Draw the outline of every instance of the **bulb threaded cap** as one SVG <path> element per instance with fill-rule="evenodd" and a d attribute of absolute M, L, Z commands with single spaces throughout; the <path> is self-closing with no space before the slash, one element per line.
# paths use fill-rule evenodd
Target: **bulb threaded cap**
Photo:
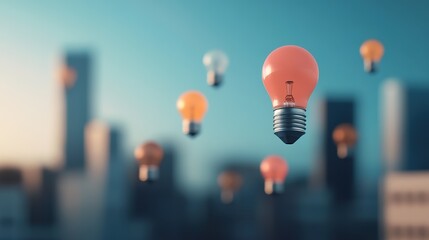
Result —
<path fill-rule="evenodd" d="M 286 107 L 282 108 L 274 109 L 273 116 L 273 128 L 274 132 L 284 143 L 288 144 L 292 144 L 296 142 L 301 136 L 305 134 L 306 126 L 306 110 L 301 108 L 293 107 Z"/>
<path fill-rule="evenodd" d="M 377 72 L 377 66 L 375 62 L 370 60 L 365 60 L 364 63 L 364 69 L 367 73 L 371 73 L 372 74 Z"/>
<path fill-rule="evenodd" d="M 191 137 L 194 137 L 199 134 L 199 133 L 201 129 L 201 124 L 197 122 L 193 121 L 189 121 L 185 120 L 183 122 L 183 132 L 187 135 Z"/>
<path fill-rule="evenodd" d="M 264 190 L 267 195 L 277 195 L 282 193 L 284 188 L 283 186 L 283 182 L 278 182 L 267 180 L 264 185 Z"/>
<path fill-rule="evenodd" d="M 207 76 L 207 81 L 210 86 L 212 86 L 217 87 L 221 85 L 223 78 L 223 76 L 221 74 L 217 73 L 214 71 L 208 71 Z"/>
<path fill-rule="evenodd" d="M 158 166 L 153 166 L 141 165 L 139 169 L 139 179 L 144 182 L 153 182 L 159 179 L 159 170 Z"/>

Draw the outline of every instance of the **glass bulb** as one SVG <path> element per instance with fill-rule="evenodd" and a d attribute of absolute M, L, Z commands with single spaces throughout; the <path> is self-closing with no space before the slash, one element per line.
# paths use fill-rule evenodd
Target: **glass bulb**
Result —
<path fill-rule="evenodd" d="M 366 72 L 372 73 L 376 72 L 376 64 L 381 61 L 382 56 L 383 58 L 384 52 L 384 46 L 379 41 L 374 39 L 371 39 L 366 41 L 361 45 L 360 49 L 360 53 L 364 61 L 364 68 Z"/>
<path fill-rule="evenodd" d="M 138 162 L 140 166 L 139 171 L 139 176 L 140 180 L 145 181 L 155 181 L 158 177 L 158 169 L 163 157 L 164 153 L 162 147 L 154 142 L 150 141 L 140 145 L 135 149 L 134 153 L 135 157 Z"/>
<path fill-rule="evenodd" d="M 177 107 L 179 112 L 182 117 L 183 121 L 183 129 L 186 135 L 194 136 L 198 134 L 201 122 L 208 108 L 208 104 L 206 99 L 204 95 L 197 91 L 188 91 L 180 96 L 177 102 Z"/>
<path fill-rule="evenodd" d="M 274 133 L 287 144 L 292 144 L 305 133 L 306 123 L 306 116 L 305 112 L 307 107 L 308 100 L 314 89 L 318 81 L 319 72 L 317 63 L 313 56 L 306 50 L 298 46 L 289 45 L 278 48 L 269 54 L 264 63 L 262 71 L 262 77 L 263 83 L 271 99 L 274 112 Z"/>
<path fill-rule="evenodd" d="M 357 138 L 357 134 L 355 129 L 352 125 L 348 124 L 341 124 L 335 128 L 332 134 L 333 139 L 337 146 L 337 151 L 338 157 L 342 158 L 346 158 L 348 154 L 350 148 L 351 148 L 356 144 Z"/>
<path fill-rule="evenodd" d="M 229 62 L 227 55 L 223 52 L 219 50 L 214 50 L 206 53 L 203 57 L 203 63 L 206 67 L 207 71 L 207 80 L 208 84 L 215 87 L 220 85 L 223 79 L 223 76 L 228 66 Z"/>
<path fill-rule="evenodd" d="M 283 183 L 285 179 L 288 172 L 288 166 L 286 162 L 281 156 L 272 155 L 267 157 L 261 162 L 260 169 L 261 173 L 265 181 L 265 192 L 268 194 L 280 193 L 283 189 Z"/>

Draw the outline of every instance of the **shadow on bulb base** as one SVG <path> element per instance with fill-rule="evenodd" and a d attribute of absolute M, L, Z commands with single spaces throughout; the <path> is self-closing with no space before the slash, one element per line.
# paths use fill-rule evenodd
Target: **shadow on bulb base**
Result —
<path fill-rule="evenodd" d="M 283 108 L 279 108 L 274 110 L 273 115 L 273 128 L 275 135 L 281 139 L 284 143 L 288 144 L 292 144 L 296 142 L 299 138 L 305 134 L 306 126 L 306 110 L 301 108 L 293 107 L 285 107 Z"/>
<path fill-rule="evenodd" d="M 191 137 L 194 137 L 198 135 L 201 129 L 201 124 L 193 121 L 188 121 L 184 120 L 183 123 L 183 133 Z"/>
<path fill-rule="evenodd" d="M 282 193 L 283 193 L 283 184 L 282 182 L 266 181 L 265 180 L 264 189 L 265 193 L 268 195 L 278 195 Z"/>
<path fill-rule="evenodd" d="M 209 85 L 215 87 L 219 87 L 221 85 L 223 78 L 223 76 L 222 75 L 217 73 L 214 71 L 209 71 L 207 74 L 207 81 Z"/>
<path fill-rule="evenodd" d="M 159 176 L 159 168 L 156 166 L 151 166 L 141 165 L 139 169 L 139 179 L 144 182 L 154 182 L 158 180 Z"/>
<path fill-rule="evenodd" d="M 376 73 L 377 71 L 377 67 L 375 62 L 373 61 L 364 61 L 364 68 L 365 72 L 372 74 Z"/>

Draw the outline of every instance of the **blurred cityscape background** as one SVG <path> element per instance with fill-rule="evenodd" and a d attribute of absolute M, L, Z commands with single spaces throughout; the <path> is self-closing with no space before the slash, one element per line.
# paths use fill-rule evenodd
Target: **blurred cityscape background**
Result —
<path fill-rule="evenodd" d="M 351 239 L 429 239 L 429 68 L 427 57 L 429 52 L 428 1 L 369 1 L 226 1 L 191 1 L 119 1 L 115 2 L 89 1 L 1 1 L 0 6 L 0 157 L 0 239 L 294 239 Z M 307 134 L 292 146 L 285 145 L 272 133 L 272 107 L 261 80 L 261 70 L 264 59 L 274 48 L 290 43 L 309 49 L 318 62 L 320 71 L 319 84 L 310 100 L 307 111 Z M 208 114 L 203 122 L 201 134 L 193 140 L 181 133 L 181 120 L 175 106 L 177 97 L 189 88 L 204 92 L 209 102 Z M 160 168 L 160 180 L 150 184 L 138 181 L 138 164 L 133 157 L 133 148 L 146 140 L 155 140 L 164 147 L 165 156 Z M 259 169 L 260 160 L 271 154 L 281 155 L 287 160 L 290 168 L 283 195 L 265 196 Z M 206 82 L 206 71 L 201 61 L 203 54 L 212 49 L 223 49 L 231 61 L 220 89 L 211 89 Z M 369 38 L 379 39 L 384 45 L 386 53 L 375 75 L 364 73 L 359 46 Z M 342 122 L 354 125 L 358 133 L 358 144 L 346 159 L 340 159 L 331 133 Z M 223 170 L 234 170 L 242 176 L 243 182 L 232 203 L 223 204 L 216 178 Z"/>

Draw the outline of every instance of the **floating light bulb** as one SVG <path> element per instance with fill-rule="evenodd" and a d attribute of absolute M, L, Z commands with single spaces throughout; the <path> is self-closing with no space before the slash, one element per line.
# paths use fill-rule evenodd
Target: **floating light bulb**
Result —
<path fill-rule="evenodd" d="M 274 111 L 273 124 L 273 128 L 274 132 L 281 140 L 287 144 L 292 144 L 298 140 L 301 136 L 305 134 L 306 126 L 306 114 L 307 102 L 317 83 L 319 74 L 317 62 L 311 54 L 303 48 L 291 45 L 278 48 L 269 54 L 264 63 L 262 71 L 262 75 L 263 83 L 271 99 Z"/>
<path fill-rule="evenodd" d="M 262 175 L 265 181 L 265 188 L 264 186 L 265 193 L 269 195 L 274 194 L 278 194 L 283 192 L 283 184 L 285 180 L 286 176 L 288 172 L 288 167 L 286 162 L 283 158 L 279 156 L 272 155 L 267 157 L 261 162 L 260 169 Z"/>
<path fill-rule="evenodd" d="M 58 75 L 60 76 L 58 76 L 61 83 L 65 88 L 69 88 L 73 87 L 76 81 L 77 75 L 75 70 L 65 65 L 62 65 L 59 70 Z"/>
<path fill-rule="evenodd" d="M 377 68 L 376 64 L 379 63 L 384 53 L 384 48 L 382 44 L 377 40 L 373 39 L 365 41 L 361 46 L 360 49 L 360 53 L 364 61 L 364 67 L 365 71 L 369 73 L 373 73 L 376 72 Z"/>
<path fill-rule="evenodd" d="M 163 150 L 161 146 L 154 142 L 149 141 L 145 143 L 138 146 L 135 150 L 134 155 L 140 166 L 139 169 L 139 179 L 142 181 L 154 181 L 158 179 L 159 175 L 159 166 L 162 160 L 164 155 Z"/>
<path fill-rule="evenodd" d="M 183 132 L 188 135 L 192 137 L 197 135 L 200 131 L 201 127 L 201 122 L 207 110 L 208 104 L 206 99 L 204 95 L 199 92 L 195 91 L 188 91 L 180 96 L 177 102 L 177 106 L 178 110 L 182 117 L 183 121 Z"/>
<path fill-rule="evenodd" d="M 219 50 L 212 50 L 214 51 L 207 52 L 203 57 L 203 63 L 206 67 L 207 71 L 207 81 L 210 86 L 212 86 L 216 87 L 220 85 L 223 80 L 223 77 L 226 70 L 228 66 L 229 62 L 227 55 L 223 52 Z"/>
<path fill-rule="evenodd" d="M 242 184 L 242 178 L 240 174 L 234 171 L 224 171 L 219 175 L 218 180 L 219 187 L 221 188 L 221 201 L 227 204 L 232 202 L 234 198 L 234 194 L 238 191 Z"/>
<path fill-rule="evenodd" d="M 352 125 L 348 124 L 341 124 L 335 128 L 332 135 L 333 139 L 337 146 L 337 153 L 339 158 L 346 158 L 348 155 L 349 149 L 353 147 L 356 143 L 357 139 L 357 134 L 355 129 Z"/>

